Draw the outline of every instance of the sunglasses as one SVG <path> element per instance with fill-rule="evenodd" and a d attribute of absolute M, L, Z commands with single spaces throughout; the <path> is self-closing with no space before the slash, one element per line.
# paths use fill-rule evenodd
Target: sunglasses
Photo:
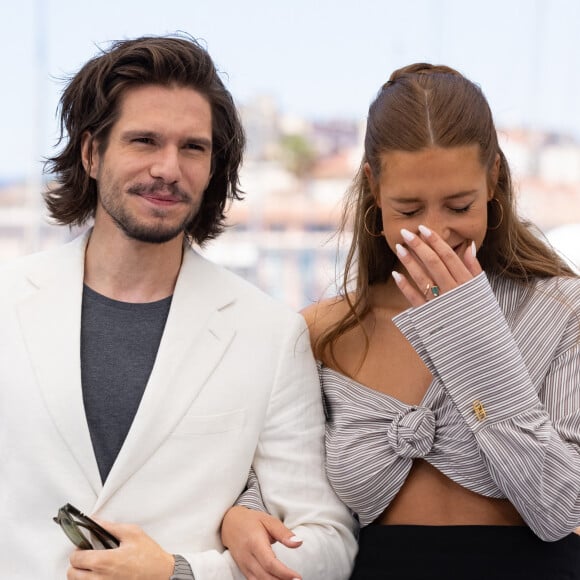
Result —
<path fill-rule="evenodd" d="M 88 550 L 95 549 L 110 549 L 117 548 L 120 543 L 118 539 L 90 518 L 68 503 L 60 508 L 57 516 L 52 520 L 59 525 L 73 544 L 79 548 Z"/>

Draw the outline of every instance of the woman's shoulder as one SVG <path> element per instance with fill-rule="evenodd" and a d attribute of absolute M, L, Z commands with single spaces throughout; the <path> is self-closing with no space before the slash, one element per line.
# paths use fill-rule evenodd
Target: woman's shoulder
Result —
<path fill-rule="evenodd" d="M 311 340 L 314 342 L 319 336 L 346 316 L 350 309 L 349 300 L 344 296 L 337 296 L 324 299 L 309 305 L 302 309 L 301 313 L 307 324 L 310 332 Z"/>
<path fill-rule="evenodd" d="M 558 310 L 563 308 L 574 313 L 576 319 L 580 314 L 580 277 L 568 277 L 556 277 L 543 279 L 539 280 L 536 286 L 538 291 L 537 301 L 541 300 L 545 301 L 544 297 L 549 297 L 553 309 Z"/>
<path fill-rule="evenodd" d="M 537 282 L 537 287 L 547 291 L 551 291 L 555 294 L 561 293 L 568 294 L 573 297 L 580 297 L 580 277 L 572 276 L 560 276 L 556 277 L 551 277 L 539 279 Z"/>
<path fill-rule="evenodd" d="M 531 324 L 536 327 L 536 331 L 547 332 L 549 328 L 557 332 L 565 332 L 569 334 L 573 342 L 578 342 L 580 335 L 580 278 L 571 276 L 565 277 L 553 277 L 537 278 L 527 284 L 500 277 L 491 278 L 492 288 L 507 319 L 513 322 L 518 321 L 522 324 Z"/>
<path fill-rule="evenodd" d="M 547 298 L 555 305 L 564 305 L 568 308 L 578 311 L 580 308 L 580 278 L 572 276 L 557 276 L 537 279 L 534 287 L 535 291 L 535 299 L 540 302 L 545 302 Z"/>
<path fill-rule="evenodd" d="M 490 275 L 489 280 L 495 292 L 501 294 L 513 294 L 527 296 L 540 301 L 550 298 L 557 300 L 561 300 L 563 298 L 570 299 L 573 304 L 580 302 L 580 277 L 568 276 L 557 276 L 541 278 L 534 278 L 530 282 L 526 283 L 508 278 L 500 275 Z"/>

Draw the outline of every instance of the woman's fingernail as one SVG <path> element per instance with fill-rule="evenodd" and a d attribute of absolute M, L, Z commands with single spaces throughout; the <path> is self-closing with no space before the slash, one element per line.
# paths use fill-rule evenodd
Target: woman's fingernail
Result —
<path fill-rule="evenodd" d="M 294 536 L 290 538 L 290 541 L 297 543 L 300 543 L 304 541 L 300 538 L 301 537 L 296 536 Z"/>
<path fill-rule="evenodd" d="M 476 246 L 475 241 L 472 241 L 471 246 L 472 257 L 473 256 L 475 259 L 477 252 L 477 250 Z"/>
<path fill-rule="evenodd" d="M 431 230 L 427 227 L 423 225 L 419 225 L 418 228 L 422 235 L 426 237 L 428 237 L 432 234 Z"/>
<path fill-rule="evenodd" d="M 395 281 L 397 284 L 401 282 L 403 278 L 403 276 L 399 273 L 396 271 L 392 271 L 392 276 Z"/>
<path fill-rule="evenodd" d="M 415 239 L 416 236 L 411 232 L 404 228 L 400 230 L 401 235 L 406 242 L 409 242 Z"/>
<path fill-rule="evenodd" d="M 397 243 L 395 247 L 396 247 L 397 254 L 401 257 L 405 257 L 408 255 L 408 251 L 400 244 Z"/>

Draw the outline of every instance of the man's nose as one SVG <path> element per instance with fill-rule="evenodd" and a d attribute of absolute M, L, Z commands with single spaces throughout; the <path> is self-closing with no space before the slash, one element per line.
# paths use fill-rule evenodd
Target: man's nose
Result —
<path fill-rule="evenodd" d="M 150 173 L 152 177 L 161 179 L 166 183 L 176 183 L 181 178 L 181 172 L 179 150 L 173 147 L 164 147 L 157 152 L 150 168 Z"/>

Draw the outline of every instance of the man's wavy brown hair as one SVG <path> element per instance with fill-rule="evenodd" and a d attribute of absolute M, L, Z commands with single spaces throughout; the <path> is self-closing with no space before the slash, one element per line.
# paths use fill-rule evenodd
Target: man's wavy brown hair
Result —
<path fill-rule="evenodd" d="M 98 143 L 101 153 L 106 149 L 111 129 L 118 118 L 121 98 L 131 88 L 146 85 L 175 86 L 193 88 L 208 99 L 212 114 L 212 176 L 204 195 L 199 212 L 186 228 L 186 236 L 199 244 L 215 237 L 223 231 L 225 219 L 224 211 L 228 200 L 241 199 L 242 193 L 239 187 L 239 173 L 245 142 L 244 131 L 232 97 L 224 85 L 209 54 L 194 38 L 182 33 L 163 36 L 144 36 L 136 39 L 116 41 L 107 49 L 85 64 L 69 81 L 60 100 L 60 137 L 58 143 L 66 141 L 61 153 L 46 160 L 45 170 L 55 176 L 55 183 L 44 195 L 51 218 L 61 225 L 82 225 L 94 216 L 97 205 L 97 182 L 84 170 L 81 154 L 82 137 L 88 133 L 91 139 Z"/>

